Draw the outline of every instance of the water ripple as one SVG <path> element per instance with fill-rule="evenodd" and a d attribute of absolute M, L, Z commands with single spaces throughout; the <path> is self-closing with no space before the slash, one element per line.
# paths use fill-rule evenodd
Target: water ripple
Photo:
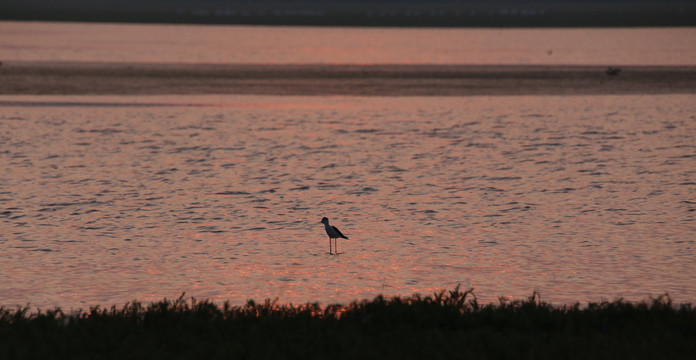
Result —
<path fill-rule="evenodd" d="M 12 298 L 0 296 L 0 306 L 21 297 L 39 304 L 123 303 L 136 297 L 147 300 L 175 296 L 185 290 L 193 296 L 236 300 L 279 296 L 286 301 L 348 301 L 382 292 L 390 294 L 424 292 L 457 285 L 476 287 L 477 294 L 525 296 L 536 287 L 558 302 L 621 296 L 631 299 L 667 291 L 676 299 L 693 299 L 696 256 L 693 225 L 696 218 L 696 138 L 693 95 L 470 98 L 253 97 L 249 98 L 203 97 L 194 100 L 208 106 L 186 106 L 192 99 L 175 97 L 152 98 L 152 103 L 185 104 L 168 106 L 53 106 L 7 105 L 0 127 L 0 178 L 0 245 L 0 272 L 11 277 L 0 285 L 0 294 L 16 294 Z M 340 256 L 328 256 L 328 240 L 319 221 L 325 215 L 351 240 L 339 239 Z M 301 105 L 282 108 L 287 101 Z"/>

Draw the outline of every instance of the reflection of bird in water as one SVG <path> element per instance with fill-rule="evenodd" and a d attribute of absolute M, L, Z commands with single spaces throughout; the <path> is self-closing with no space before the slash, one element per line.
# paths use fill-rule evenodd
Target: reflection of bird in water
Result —
<path fill-rule="evenodd" d="M 324 224 L 326 233 L 329 237 L 330 245 L 330 254 L 333 254 L 332 249 L 332 245 L 331 240 L 334 239 L 341 238 L 348 239 L 348 237 L 347 237 L 340 232 L 339 229 L 334 226 L 329 225 L 329 220 L 327 217 L 323 217 L 321 221 Z M 336 255 L 338 255 L 337 244 L 337 242 L 335 246 L 336 251 Z M 335 239 L 334 242 L 336 241 Z"/>

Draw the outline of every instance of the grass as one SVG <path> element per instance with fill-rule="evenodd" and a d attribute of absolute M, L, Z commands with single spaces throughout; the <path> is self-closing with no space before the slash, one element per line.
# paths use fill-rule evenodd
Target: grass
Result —
<path fill-rule="evenodd" d="M 463 291 L 457 289 L 439 292 L 432 295 L 389 298 L 379 296 L 371 300 L 356 301 L 346 305 L 330 305 L 322 307 L 318 304 L 284 305 L 272 300 L 262 302 L 248 301 L 244 306 L 217 305 L 209 301 L 185 300 L 183 295 L 175 300 L 165 300 L 145 306 L 139 302 L 128 303 L 122 308 L 93 307 L 86 311 L 68 314 L 59 309 L 31 312 L 28 307 L 0 308 L 0 359 L 231 359 L 363 359 L 367 358 L 392 359 L 681 359 L 696 359 L 696 310 L 690 304 L 674 305 L 667 295 L 637 303 L 620 300 L 569 306 L 554 306 L 540 300 L 537 293 L 526 299 L 481 305 L 471 290 Z"/>

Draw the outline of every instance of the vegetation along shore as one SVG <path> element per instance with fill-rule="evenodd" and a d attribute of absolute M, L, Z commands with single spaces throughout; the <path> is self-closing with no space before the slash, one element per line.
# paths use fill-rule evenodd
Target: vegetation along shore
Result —
<path fill-rule="evenodd" d="M 145 1 L 123 0 L 105 0 L 97 1 L 63 0 L 58 2 L 47 0 L 4 0 L 0 5 L 0 19 L 13 20 L 124 22 L 268 25 L 391 26 L 446 27 L 499 27 L 503 26 L 532 27 L 548 26 L 559 27 L 594 26 L 694 26 L 696 6 L 687 0 L 644 1 L 638 0 L 616 0 L 612 1 L 592 0 L 577 1 L 569 0 L 543 0 L 525 1 L 503 0 L 351 0 L 296 0 L 290 1 L 268 0 L 243 1 L 203 0 L 151 0 Z"/>
<path fill-rule="evenodd" d="M 379 296 L 371 300 L 356 301 L 346 305 L 283 305 L 271 300 L 261 302 L 249 301 L 242 306 L 218 305 L 209 301 L 185 300 L 184 296 L 147 305 L 133 301 L 120 308 L 97 307 L 70 313 L 57 309 L 35 310 L 28 307 L 0 308 L 0 359 L 45 359 L 58 358 L 89 359 L 168 358 L 326 359 L 330 358 L 431 359 L 459 358 L 464 359 L 683 359 L 696 358 L 696 310 L 689 304 L 674 305 L 667 295 L 637 303 L 620 300 L 593 303 L 557 306 L 542 301 L 537 293 L 526 299 L 511 301 L 502 300 L 497 304 L 478 304 L 472 289 L 463 291 L 458 288 L 429 295 L 388 298 Z"/>

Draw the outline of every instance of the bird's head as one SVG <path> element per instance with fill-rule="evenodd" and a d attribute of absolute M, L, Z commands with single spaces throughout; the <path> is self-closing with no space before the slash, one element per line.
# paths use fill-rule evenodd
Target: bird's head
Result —
<path fill-rule="evenodd" d="M 321 221 L 321 223 L 328 224 L 329 220 L 327 217 L 323 217 Z"/>

